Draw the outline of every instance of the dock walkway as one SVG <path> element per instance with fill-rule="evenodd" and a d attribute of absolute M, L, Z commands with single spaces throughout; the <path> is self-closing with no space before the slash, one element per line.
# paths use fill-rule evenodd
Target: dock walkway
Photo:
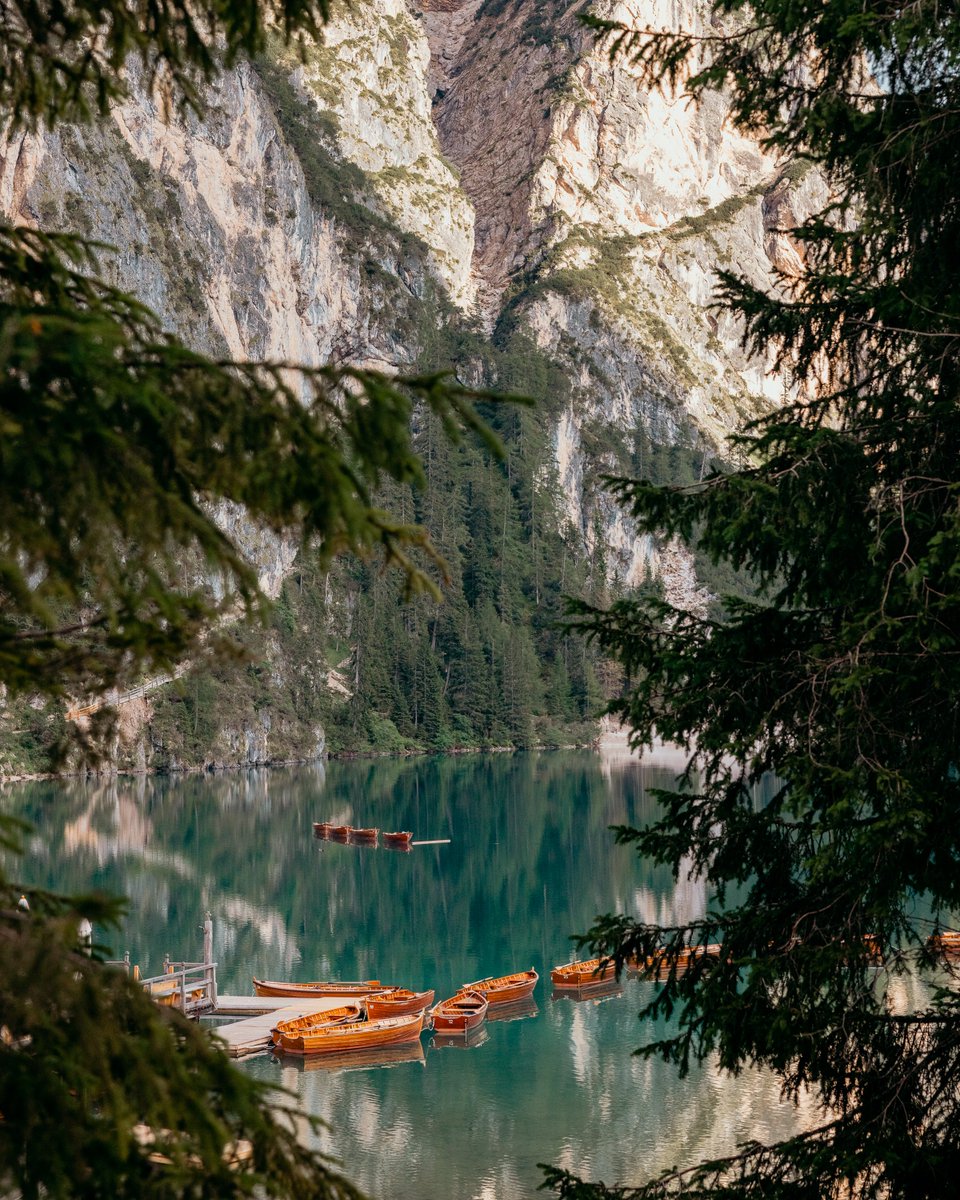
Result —
<path fill-rule="evenodd" d="M 244 1018 L 216 1026 L 213 1032 L 226 1043 L 228 1055 L 238 1058 L 263 1052 L 269 1048 L 272 1030 L 278 1023 L 340 1007 L 346 1002 L 344 997 L 325 997 L 309 999 L 250 996 L 219 996 L 214 1017 L 240 1015 Z"/>

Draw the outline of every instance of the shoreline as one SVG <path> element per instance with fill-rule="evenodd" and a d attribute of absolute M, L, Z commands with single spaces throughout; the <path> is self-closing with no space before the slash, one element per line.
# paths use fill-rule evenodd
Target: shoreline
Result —
<path fill-rule="evenodd" d="M 573 750 L 593 750 L 608 767 L 634 762 L 673 768 L 680 774 L 686 769 L 690 756 L 688 749 L 656 738 L 651 746 L 638 750 L 631 748 L 627 728 L 604 720 L 600 722 L 598 735 L 588 742 L 574 742 L 559 744 L 538 744 L 530 747 L 498 746 L 455 747 L 442 750 L 408 749 L 399 751 L 361 750 L 344 750 L 326 753 L 318 757 L 184 767 L 172 770 L 135 770 L 129 769 L 0 774 L 0 787 L 10 784 L 64 780 L 122 778 L 151 778 L 160 776 L 215 775 L 246 771 L 279 769 L 300 766 L 309 766 L 334 761 L 349 761 L 362 759 L 460 756 L 474 754 L 511 754 Z"/>
<path fill-rule="evenodd" d="M 340 750 L 309 758 L 279 759 L 260 762 L 232 763 L 214 763 L 170 769 L 156 769 L 134 770 L 130 768 L 52 772 L 0 774 L 0 786 L 16 783 L 87 779 L 130 778 L 150 778 L 160 776 L 215 775 L 254 770 L 268 770 L 300 766 L 309 766 L 332 761 L 350 761 L 359 759 L 433 757 L 458 756 L 472 754 L 508 754 L 568 750 L 592 750 L 603 753 L 603 732 L 589 742 L 556 744 L 540 744 L 529 747 L 493 746 L 454 747 L 442 750 L 418 749 L 406 749 L 397 751 L 379 750 Z"/>

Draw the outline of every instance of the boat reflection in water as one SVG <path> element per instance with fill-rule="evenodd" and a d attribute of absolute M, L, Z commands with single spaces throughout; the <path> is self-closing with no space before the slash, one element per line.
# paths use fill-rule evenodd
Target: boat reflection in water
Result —
<path fill-rule="evenodd" d="M 304 1056 L 295 1054 L 273 1053 L 273 1059 L 285 1068 L 292 1067 L 304 1072 L 323 1071 L 335 1073 L 397 1066 L 406 1063 L 417 1063 L 425 1067 L 426 1058 L 422 1043 L 418 1041 L 409 1044 L 372 1049 Z"/>
<path fill-rule="evenodd" d="M 575 1003 L 590 1001 L 597 1003 L 623 995 L 623 987 L 621 982 L 615 979 L 602 981 L 597 984 L 575 988 L 555 988 L 551 996 L 551 1001 L 569 1000 Z"/>
<path fill-rule="evenodd" d="M 536 1000 L 531 997 L 527 997 L 515 1002 L 491 1005 L 487 1011 L 486 1023 L 512 1021 L 538 1016 L 539 1010 Z"/>
<path fill-rule="evenodd" d="M 484 1023 L 464 1033 L 444 1034 L 434 1032 L 430 1042 L 430 1049 L 456 1048 L 463 1049 L 475 1048 L 483 1045 L 489 1040 L 490 1034 Z"/>

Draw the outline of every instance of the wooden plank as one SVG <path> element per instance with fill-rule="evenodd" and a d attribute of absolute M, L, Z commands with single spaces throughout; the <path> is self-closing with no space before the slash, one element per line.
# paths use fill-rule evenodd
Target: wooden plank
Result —
<path fill-rule="evenodd" d="M 438 839 L 413 841 L 409 844 L 412 846 L 436 845 L 441 844 L 450 844 L 452 839 L 448 838 L 443 839 Z"/>

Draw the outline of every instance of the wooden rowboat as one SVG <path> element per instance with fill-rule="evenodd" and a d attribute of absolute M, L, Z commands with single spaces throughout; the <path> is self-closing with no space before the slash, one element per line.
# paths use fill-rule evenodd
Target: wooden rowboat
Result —
<path fill-rule="evenodd" d="M 540 976 L 532 969 L 498 977 L 489 977 L 461 986 L 461 992 L 474 991 L 480 992 L 486 996 L 490 1007 L 501 1004 L 509 1004 L 530 997 Z"/>
<path fill-rule="evenodd" d="M 313 982 L 301 983 L 261 980 L 254 978 L 253 983 L 255 994 L 261 996 L 292 997 L 364 997 L 374 993 L 394 990 L 393 985 L 384 985 L 376 980 L 357 982 Z"/>
<path fill-rule="evenodd" d="M 678 973 L 686 971 L 695 960 L 704 957 L 712 958 L 721 956 L 722 945 L 718 943 L 703 945 L 695 945 L 682 948 L 677 954 L 675 966 Z M 660 977 L 665 977 L 673 966 L 665 948 L 656 952 L 641 962 L 636 958 L 628 959 L 626 964 L 630 969 L 644 972 L 654 969 Z"/>
<path fill-rule="evenodd" d="M 434 989 L 418 993 L 405 988 L 397 988 L 390 991 L 368 996 L 365 1002 L 366 1013 L 369 1020 L 381 1019 L 393 1016 L 408 1015 L 424 1011 L 433 1003 L 435 995 Z"/>
<path fill-rule="evenodd" d="M 358 1002 L 282 1022 L 271 1031 L 271 1039 L 274 1046 L 282 1050 L 294 1053 L 305 1053 L 309 1051 L 305 1048 L 318 1029 L 328 1025 L 356 1022 L 362 1018 L 362 1005 Z"/>
<path fill-rule="evenodd" d="M 486 996 L 476 991 L 463 991 L 448 999 L 441 1001 L 431 1012 L 435 1032 L 444 1035 L 465 1035 L 483 1022 L 486 1016 L 489 1003 Z"/>
<path fill-rule="evenodd" d="M 331 825 L 328 831 L 328 838 L 340 841 L 346 841 L 349 836 L 349 827 L 345 825 L 339 826 Z"/>
<path fill-rule="evenodd" d="M 413 1015 L 399 1016 L 379 1020 L 320 1025 L 311 1033 L 292 1039 L 294 1043 L 301 1042 L 303 1049 L 281 1042 L 280 1048 L 286 1052 L 308 1054 L 339 1054 L 350 1051 L 367 1050 L 416 1042 L 420 1037 L 425 1015 L 421 1012 Z"/>
<path fill-rule="evenodd" d="M 353 841 L 370 842 L 376 842 L 379 832 L 379 828 L 364 828 L 348 827 L 348 838 Z"/>
<path fill-rule="evenodd" d="M 394 832 L 383 832 L 382 837 L 384 844 L 393 848 L 399 848 L 409 846 L 412 840 L 413 835 L 411 831 L 398 831 Z"/>
<path fill-rule="evenodd" d="M 927 943 L 931 948 L 947 956 L 953 957 L 960 956 L 960 931 L 948 930 L 942 930 L 928 937 Z"/>
<path fill-rule="evenodd" d="M 330 832 L 333 827 L 330 822 L 313 822 L 313 830 L 315 836 L 322 839 L 326 839 L 330 836 Z"/>
<path fill-rule="evenodd" d="M 554 968 L 551 972 L 551 980 L 556 988 L 584 989 L 602 984 L 614 979 L 616 975 L 615 962 L 611 959 L 595 958 L 581 962 L 575 962 Z"/>

